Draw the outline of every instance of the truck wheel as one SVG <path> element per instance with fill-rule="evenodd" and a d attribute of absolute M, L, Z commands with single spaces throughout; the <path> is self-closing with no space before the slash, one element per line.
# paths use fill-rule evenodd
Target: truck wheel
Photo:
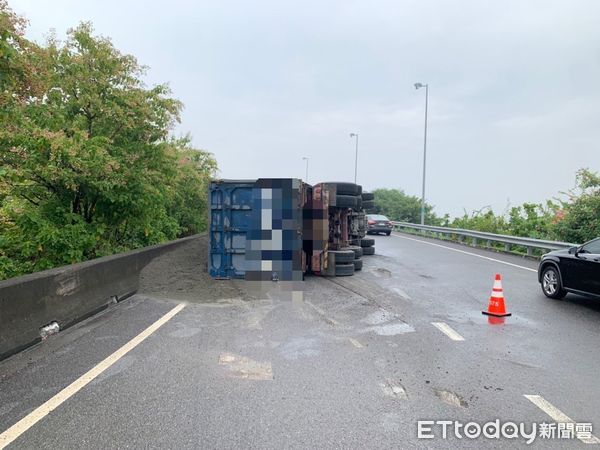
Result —
<path fill-rule="evenodd" d="M 353 261 L 352 263 L 338 264 L 336 264 L 335 269 L 335 275 L 338 276 L 350 276 L 354 274 L 355 267 Z"/>
<path fill-rule="evenodd" d="M 363 260 L 361 259 L 355 259 L 353 263 L 354 263 L 354 270 L 357 271 L 362 270 L 363 264 Z"/>
<path fill-rule="evenodd" d="M 362 200 L 365 201 L 369 201 L 374 200 L 374 194 L 369 192 L 363 192 L 362 195 Z"/>
<path fill-rule="evenodd" d="M 373 238 L 362 238 L 361 240 L 361 244 L 360 244 L 362 248 L 373 246 L 375 243 L 375 239 Z"/>
<path fill-rule="evenodd" d="M 339 208 L 352 208 L 356 209 L 358 204 L 358 197 L 353 195 L 342 195 L 338 194 L 337 196 L 336 194 L 336 204 L 335 206 Z"/>
<path fill-rule="evenodd" d="M 348 247 L 353 250 L 355 255 L 355 260 L 360 258 L 362 256 L 363 252 L 363 248 L 357 245 L 352 245 Z"/>
<path fill-rule="evenodd" d="M 372 255 L 376 254 L 375 253 L 375 247 L 373 246 L 369 246 L 371 247 L 364 247 L 363 250 L 363 256 Z"/>
<path fill-rule="evenodd" d="M 369 201 L 363 200 L 362 205 L 365 210 L 374 208 L 375 206 L 374 200 L 367 200 Z"/>
<path fill-rule="evenodd" d="M 361 195 L 362 191 L 362 186 L 353 183 L 345 182 L 327 182 L 324 184 L 335 185 L 337 195 L 350 195 L 354 196 Z"/>
<path fill-rule="evenodd" d="M 335 265 L 341 264 L 352 263 L 355 258 L 355 254 L 353 250 L 349 249 L 343 250 L 328 250 L 328 258 L 332 255 L 334 259 Z"/>

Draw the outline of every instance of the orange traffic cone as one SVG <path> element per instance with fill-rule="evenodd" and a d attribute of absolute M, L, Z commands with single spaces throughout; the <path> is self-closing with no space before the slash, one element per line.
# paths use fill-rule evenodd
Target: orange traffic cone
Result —
<path fill-rule="evenodd" d="M 488 311 L 482 311 L 483 314 L 496 317 L 504 317 L 512 315 L 506 312 L 502 287 L 501 278 L 500 274 L 496 274 L 491 296 L 489 300 Z"/>

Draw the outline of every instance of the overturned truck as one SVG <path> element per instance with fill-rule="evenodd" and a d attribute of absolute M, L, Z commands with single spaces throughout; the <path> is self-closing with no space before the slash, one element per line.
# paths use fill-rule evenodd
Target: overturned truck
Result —
<path fill-rule="evenodd" d="M 210 216 L 209 221 L 210 242 L 208 260 L 208 271 L 214 279 L 238 278 L 255 281 L 300 281 L 308 273 L 324 276 L 347 276 L 362 268 L 363 262 L 362 255 L 374 255 L 374 239 L 366 237 L 366 221 L 365 210 L 373 207 L 373 194 L 363 193 L 360 185 L 344 182 L 323 182 L 312 186 L 298 179 L 261 178 L 257 180 L 216 180 L 211 183 L 209 189 Z"/>

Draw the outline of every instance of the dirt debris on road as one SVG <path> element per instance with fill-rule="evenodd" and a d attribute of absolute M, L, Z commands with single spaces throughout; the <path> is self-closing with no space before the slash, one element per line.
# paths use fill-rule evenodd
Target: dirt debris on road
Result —
<path fill-rule="evenodd" d="M 199 303 L 216 303 L 220 301 L 233 299 L 244 300 L 250 299 L 248 292 L 241 285 L 244 280 L 213 280 L 207 272 L 208 235 L 203 235 L 183 244 L 177 248 L 154 259 L 141 271 L 139 293 L 158 298 L 164 298 Z"/>

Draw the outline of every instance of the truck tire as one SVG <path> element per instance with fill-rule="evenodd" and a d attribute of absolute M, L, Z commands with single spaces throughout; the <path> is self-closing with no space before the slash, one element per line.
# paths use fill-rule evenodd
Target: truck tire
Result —
<path fill-rule="evenodd" d="M 354 195 L 342 195 L 338 194 L 337 196 L 336 194 L 336 205 L 334 205 L 338 208 L 352 208 L 356 209 L 358 204 L 358 197 Z"/>
<path fill-rule="evenodd" d="M 350 195 L 354 196 L 361 195 L 362 191 L 362 186 L 353 183 L 345 182 L 326 182 L 326 184 L 335 185 L 336 189 L 336 195 Z"/>
<path fill-rule="evenodd" d="M 365 210 L 374 208 L 375 206 L 374 200 L 363 200 L 362 202 L 362 206 Z"/>
<path fill-rule="evenodd" d="M 348 247 L 353 250 L 355 254 L 355 260 L 360 258 L 362 256 L 363 252 L 363 248 L 357 245 L 352 245 Z"/>
<path fill-rule="evenodd" d="M 365 256 L 370 255 L 374 255 L 375 253 L 375 247 L 373 246 L 369 246 L 371 247 L 364 247 L 363 250 L 363 255 Z"/>
<path fill-rule="evenodd" d="M 374 245 L 375 243 L 375 239 L 373 238 L 362 238 L 361 241 L 361 247 L 363 247 L 363 253 L 365 247 L 370 247 Z"/>
<path fill-rule="evenodd" d="M 362 270 L 363 264 L 363 260 L 361 259 L 355 259 L 353 263 L 354 263 L 354 270 L 357 271 Z"/>
<path fill-rule="evenodd" d="M 352 263 L 355 258 L 355 254 L 353 250 L 349 249 L 342 250 L 329 250 L 328 253 L 330 255 L 334 255 L 336 267 L 339 264 L 343 264 Z"/>
<path fill-rule="evenodd" d="M 362 200 L 365 201 L 374 200 L 374 194 L 369 192 L 363 192 L 362 195 Z"/>
<path fill-rule="evenodd" d="M 349 263 L 341 264 L 336 264 L 335 269 L 335 275 L 338 276 L 350 276 L 354 274 L 355 268 L 353 267 L 355 267 L 353 262 Z"/>

